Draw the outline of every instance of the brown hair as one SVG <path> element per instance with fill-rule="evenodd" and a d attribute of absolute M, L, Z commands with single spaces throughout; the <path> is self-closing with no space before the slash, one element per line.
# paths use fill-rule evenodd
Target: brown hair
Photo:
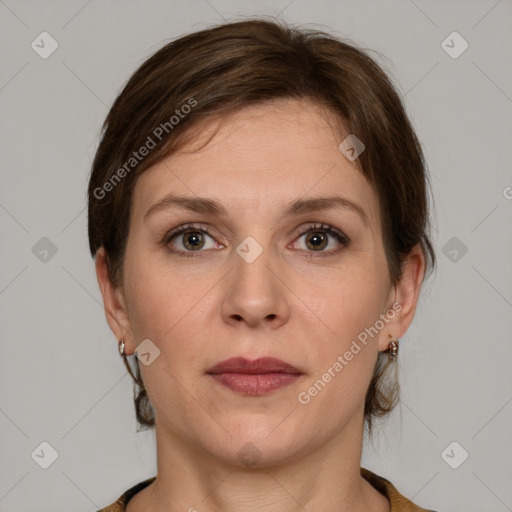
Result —
<path fill-rule="evenodd" d="M 186 144 L 193 136 L 191 128 L 201 120 L 212 119 L 267 100 L 282 98 L 307 98 L 325 107 L 341 121 L 348 133 L 355 134 L 366 146 L 355 163 L 379 197 L 383 242 L 392 285 L 401 280 L 403 259 L 416 244 L 420 245 L 426 260 L 426 275 L 435 267 L 436 257 L 429 237 L 430 223 L 427 192 L 428 176 L 420 144 L 410 123 L 399 95 L 384 71 L 367 53 L 350 42 L 321 31 L 292 27 L 276 20 L 252 19 L 217 26 L 187 35 L 167 44 L 144 62 L 131 77 L 109 111 L 102 128 L 101 140 L 93 162 L 88 191 L 88 229 L 90 250 L 93 257 L 102 245 L 105 249 L 110 280 L 116 285 L 122 284 L 124 255 L 129 228 L 132 194 L 138 175 Z M 380 352 L 367 394 L 364 409 L 366 423 L 371 434 L 372 420 L 389 412 L 398 402 L 398 379 L 387 375 L 389 366 L 397 366 Z M 134 374 L 125 357 L 124 361 L 138 388 L 134 393 L 137 419 L 141 426 L 154 426 L 154 411 L 145 390 L 137 360 Z"/>

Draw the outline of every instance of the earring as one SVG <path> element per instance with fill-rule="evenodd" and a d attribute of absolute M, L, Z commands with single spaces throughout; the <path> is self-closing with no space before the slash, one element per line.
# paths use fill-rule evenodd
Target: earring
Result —
<path fill-rule="evenodd" d="M 399 347 L 399 340 L 393 336 L 389 335 L 391 339 L 387 350 L 385 351 L 389 353 L 389 357 L 394 360 L 397 358 Z"/>
<path fill-rule="evenodd" d="M 125 355 L 124 350 L 125 350 L 125 346 L 124 339 L 122 339 L 119 343 L 119 352 L 121 356 L 123 356 Z"/>

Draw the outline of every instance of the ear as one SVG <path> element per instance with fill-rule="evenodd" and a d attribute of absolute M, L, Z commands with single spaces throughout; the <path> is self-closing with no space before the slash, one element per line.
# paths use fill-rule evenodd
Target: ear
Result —
<path fill-rule="evenodd" d="M 135 349 L 130 321 L 126 306 L 125 296 L 122 287 L 115 286 L 111 281 L 108 275 L 108 269 L 106 255 L 103 245 L 97 252 L 95 262 L 96 274 L 98 282 L 103 299 L 106 318 L 108 323 L 118 342 L 123 338 L 125 342 L 125 348 L 126 354 L 131 354 Z"/>
<path fill-rule="evenodd" d="M 398 339 L 403 336 L 409 327 L 414 317 L 425 270 L 425 258 L 423 253 L 419 244 L 416 244 L 404 261 L 403 274 L 401 280 L 396 284 L 389 297 L 388 308 L 395 304 L 394 308 L 396 312 L 395 316 L 388 322 L 379 339 L 379 351 L 384 351 L 388 348 L 390 340 L 389 335 L 391 335 Z"/>

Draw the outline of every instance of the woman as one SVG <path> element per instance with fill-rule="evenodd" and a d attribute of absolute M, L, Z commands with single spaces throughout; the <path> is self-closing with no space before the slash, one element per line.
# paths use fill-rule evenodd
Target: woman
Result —
<path fill-rule="evenodd" d="M 133 75 L 107 115 L 89 183 L 89 238 L 108 323 L 117 339 L 125 365 L 136 382 L 135 407 L 139 424 L 156 429 L 158 475 L 131 488 L 105 511 L 339 511 L 404 512 L 424 510 L 403 497 L 390 482 L 360 466 L 364 430 L 371 432 L 373 419 L 387 415 L 399 400 L 396 370 L 399 342 L 413 320 L 422 282 L 435 265 L 435 255 L 429 237 L 428 180 L 421 149 L 397 93 L 380 67 L 364 52 L 325 33 L 294 29 L 273 21 L 251 20 L 214 27 L 173 41 L 151 56 Z"/>

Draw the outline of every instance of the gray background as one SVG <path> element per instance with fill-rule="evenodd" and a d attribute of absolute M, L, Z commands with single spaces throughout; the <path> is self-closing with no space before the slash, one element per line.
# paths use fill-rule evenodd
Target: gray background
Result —
<path fill-rule="evenodd" d="M 118 355 L 116 342 L 107 325 L 87 243 L 85 198 L 87 179 L 101 125 L 110 105 L 131 73 L 153 52 L 170 39 L 238 15 L 278 14 L 289 22 L 317 24 L 387 56 L 379 61 L 399 85 L 426 154 L 432 178 L 437 218 L 434 240 L 440 267 L 424 287 L 416 318 L 401 344 L 402 404 L 365 449 L 363 465 L 390 479 L 402 493 L 421 505 L 442 511 L 493 512 L 512 510 L 512 381 L 511 377 L 512 333 L 512 4 L 511 0 L 451 1 L 402 0 L 392 1 L 225 0 L 159 1 L 38 1 L 0 0 L 0 131 L 1 179 L 0 198 L 1 254 L 0 279 L 1 337 L 0 376 L 0 512 L 90 512 L 113 502 L 128 487 L 156 473 L 154 433 L 136 431 L 131 382 Z M 30 45 L 45 30 L 60 44 L 54 54 L 43 60 Z M 470 44 L 459 58 L 449 56 L 440 44 L 455 30 Z M 58 452 L 58 459 L 46 470 L 30 456 L 44 440 Z M 460 462 L 463 448 L 470 456 L 455 470 L 444 461 Z M 440 455 L 455 440 L 458 444 L 446 459 Z M 45 253 L 45 237 L 52 241 L 57 251 Z"/>

